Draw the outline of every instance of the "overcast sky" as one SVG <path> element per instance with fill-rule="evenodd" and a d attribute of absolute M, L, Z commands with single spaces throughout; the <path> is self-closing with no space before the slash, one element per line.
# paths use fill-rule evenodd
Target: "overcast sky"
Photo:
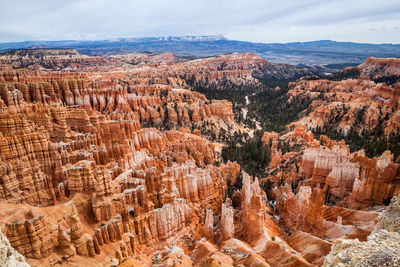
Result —
<path fill-rule="evenodd" d="M 230 39 L 260 42 L 280 42 L 309 41 L 327 39 L 342 41 L 381 43 L 400 43 L 400 0 L 273 0 L 129 0 L 0 0 L 0 42 L 6 42 L 30 40 L 102 39 L 117 37 L 201 35 L 221 34 Z"/>

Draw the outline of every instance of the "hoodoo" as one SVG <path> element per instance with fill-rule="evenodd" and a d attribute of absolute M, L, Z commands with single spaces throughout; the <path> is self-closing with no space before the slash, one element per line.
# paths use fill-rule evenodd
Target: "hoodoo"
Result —
<path fill-rule="evenodd" d="M 72 49 L 27 49 L 0 54 L 0 265 L 22 266 L 233 266 L 333 266 L 355 262 L 361 256 L 366 263 L 394 265 L 399 261 L 395 249 L 398 229 L 396 221 L 400 180 L 399 150 L 395 141 L 400 130 L 399 117 L 399 85 L 385 80 L 398 76 L 398 60 L 370 58 L 353 70 L 357 77 L 344 77 L 351 70 L 343 69 L 343 79 L 309 76 L 317 73 L 315 69 L 272 63 L 253 53 L 236 53 L 191 60 L 168 53 L 156 54 L 133 53 L 89 56 Z M 260 94 L 281 95 L 274 103 L 276 109 L 287 107 L 289 115 L 274 113 L 275 118 L 259 116 L 260 100 L 248 98 Z M 288 87 L 271 87 L 269 83 L 273 79 L 288 83 Z M 252 93 L 246 94 L 247 108 L 237 99 L 245 89 Z M 297 103 L 309 103 L 303 110 L 297 110 Z M 380 149 L 366 145 L 372 139 Z M 228 99 L 220 99 L 219 94 L 226 94 Z M 295 117 L 289 114 L 294 109 L 298 111 Z"/>

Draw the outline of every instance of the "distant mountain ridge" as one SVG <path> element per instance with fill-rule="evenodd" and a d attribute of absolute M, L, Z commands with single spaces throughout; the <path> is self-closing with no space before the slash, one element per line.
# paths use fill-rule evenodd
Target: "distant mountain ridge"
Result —
<path fill-rule="evenodd" d="M 272 62 L 323 66 L 330 64 L 340 64 L 340 68 L 347 65 L 357 65 L 363 62 L 367 57 L 400 57 L 400 44 L 373 44 L 363 43 L 341 42 L 326 40 L 307 42 L 277 43 L 256 43 L 241 41 L 229 40 L 221 35 L 211 35 L 209 36 L 188 36 L 176 37 L 172 36 L 160 37 L 149 37 L 119 38 L 107 40 L 95 40 L 89 41 L 85 40 L 81 41 L 77 40 L 53 41 L 32 41 L 8 43 L 0 43 L 0 52 L 14 49 L 31 48 L 69 48 L 78 50 L 81 53 L 91 55 L 103 55 L 136 52 L 150 52 L 155 53 L 170 52 L 176 55 L 196 58 L 212 56 L 225 53 L 240 52 L 248 52 L 255 53 Z"/>

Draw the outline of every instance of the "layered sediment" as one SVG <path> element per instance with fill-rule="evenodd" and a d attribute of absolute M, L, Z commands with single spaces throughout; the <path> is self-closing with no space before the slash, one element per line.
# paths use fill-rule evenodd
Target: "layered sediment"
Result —
<path fill-rule="evenodd" d="M 263 177 L 251 177 L 235 162 L 221 162 L 221 145 L 212 137 L 222 129 L 231 134 L 245 129 L 234 121 L 233 103 L 225 100 L 210 100 L 192 88 L 205 86 L 208 91 L 240 88 L 262 88 L 262 79 L 272 78 L 271 73 L 280 71 L 280 80 L 300 73 L 285 66 L 273 66 L 255 54 L 230 54 L 192 61 L 182 61 L 170 53 L 114 55 L 105 57 L 89 57 L 72 50 L 30 50 L 3 54 L 0 58 L 0 225 L 8 241 L 1 235 L 6 253 L 3 262 L 25 265 L 23 258 L 32 266 L 80 265 L 141 266 L 311 266 L 329 262 L 339 262 L 334 256 L 357 237 L 360 247 L 373 240 L 383 245 L 390 241 L 386 231 L 397 232 L 395 199 L 375 226 L 378 216 L 377 207 L 400 193 L 399 179 L 400 169 L 390 150 L 375 158 L 366 157 L 363 151 L 351 152 L 345 141 L 335 141 L 323 136 L 317 137 L 309 130 L 325 124 L 325 105 L 314 101 L 312 112 L 298 122 L 288 126 L 286 133 L 266 132 L 261 140 L 271 159 Z M 357 80 L 335 81 L 301 79 L 291 85 L 291 97 L 298 94 L 316 98 L 323 93 L 331 100 L 341 98 L 353 111 L 369 104 L 365 111 L 372 121 L 363 120 L 360 127 L 375 127 L 382 116 L 387 116 L 383 131 L 388 134 L 396 133 L 395 106 L 398 101 L 397 86 L 375 83 L 363 77 Z M 346 111 L 337 127 L 344 130 L 358 118 Z M 386 72 L 395 73 L 396 66 L 391 63 Z M 290 148 L 287 152 L 279 148 L 282 141 Z M 241 183 L 241 188 L 227 188 Z M 332 246 L 331 255 L 325 258 Z"/>

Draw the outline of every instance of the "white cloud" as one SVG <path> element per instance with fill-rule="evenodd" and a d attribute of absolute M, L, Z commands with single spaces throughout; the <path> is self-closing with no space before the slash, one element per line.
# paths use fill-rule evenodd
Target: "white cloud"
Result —
<path fill-rule="evenodd" d="M 0 42 L 31 40 L 99 39 L 114 37 L 181 35 L 197 35 L 221 33 L 232 39 L 262 42 L 282 42 L 330 39 L 341 41 L 351 41 L 380 43 L 385 42 L 400 43 L 400 2 L 396 0 L 375 1 L 369 0 L 326 0 L 285 1 L 259 0 L 148 0 L 68 0 L 0 0 Z"/>

